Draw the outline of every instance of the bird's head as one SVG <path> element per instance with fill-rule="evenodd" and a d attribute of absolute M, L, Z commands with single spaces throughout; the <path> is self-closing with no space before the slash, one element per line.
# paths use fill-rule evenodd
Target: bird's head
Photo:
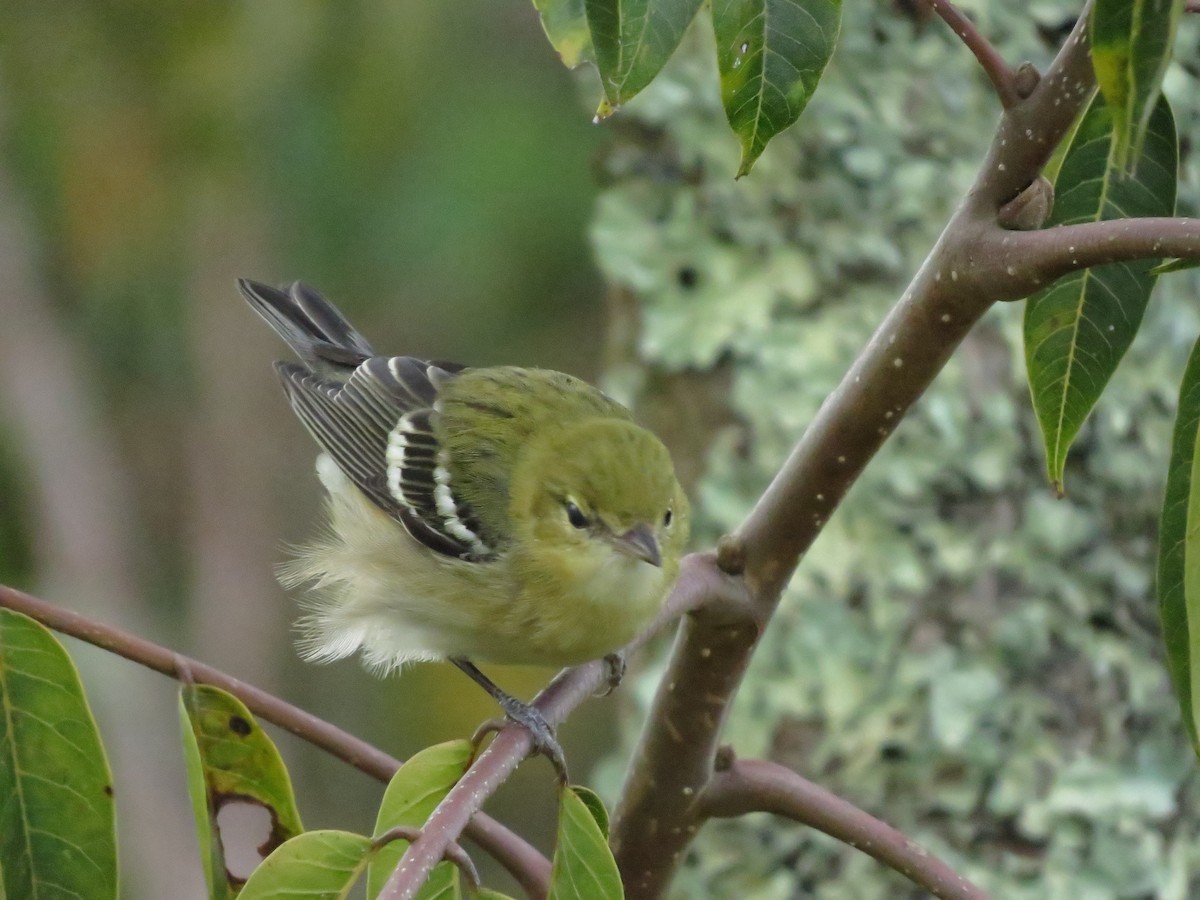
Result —
<path fill-rule="evenodd" d="M 673 579 L 688 534 L 688 505 L 666 448 L 653 434 L 629 421 L 608 418 L 586 421 L 535 441 L 515 476 L 511 494 L 513 519 L 529 528 L 525 539 L 584 568 L 641 567 L 660 568 L 662 579 Z"/>

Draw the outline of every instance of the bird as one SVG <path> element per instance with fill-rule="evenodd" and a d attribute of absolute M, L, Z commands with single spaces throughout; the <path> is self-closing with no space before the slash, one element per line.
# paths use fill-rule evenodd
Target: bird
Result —
<path fill-rule="evenodd" d="M 653 620 L 677 577 L 689 529 L 689 506 L 667 449 L 658 437 L 637 423 L 628 409 L 585 381 L 557 371 L 512 366 L 478 367 L 378 353 L 331 302 L 301 281 L 282 289 L 240 278 L 239 291 L 298 357 L 274 363 L 291 408 L 318 446 L 316 474 L 327 495 L 324 531 L 280 568 L 280 580 L 289 590 L 307 586 L 298 649 L 309 661 L 326 662 L 360 654 L 365 667 L 383 675 L 416 661 L 450 661 L 489 693 L 509 718 L 530 730 L 534 750 L 549 757 L 565 782 L 567 764 L 553 731 L 537 708 L 505 692 L 478 668 L 478 663 L 568 666 L 613 655 Z"/>

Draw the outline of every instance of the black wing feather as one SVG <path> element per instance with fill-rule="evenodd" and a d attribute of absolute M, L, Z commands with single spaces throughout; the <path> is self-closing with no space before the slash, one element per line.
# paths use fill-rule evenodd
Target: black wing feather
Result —
<path fill-rule="evenodd" d="M 329 380 L 293 363 L 276 363 L 293 410 L 319 444 L 359 489 L 378 507 L 402 523 L 412 536 L 437 552 L 462 559 L 486 560 L 494 554 L 473 536 L 479 533 L 478 521 L 469 507 L 450 496 L 455 515 L 447 516 L 437 503 L 439 446 L 433 429 L 437 414 L 431 406 L 416 406 L 421 402 L 435 403 L 436 393 L 427 379 L 423 385 L 417 380 L 427 363 L 409 358 L 384 359 L 376 357 L 362 364 L 343 385 Z M 402 465 L 394 466 L 388 451 L 399 424 L 410 423 Z M 394 371 L 400 372 L 403 379 L 391 377 Z"/>
<path fill-rule="evenodd" d="M 379 357 L 339 310 L 315 290 L 297 281 L 285 291 L 243 279 L 238 284 L 249 302 L 305 363 L 275 363 L 293 410 L 318 443 L 360 490 L 378 507 L 402 523 L 412 536 L 437 552 L 464 559 L 485 560 L 495 554 L 478 538 L 479 526 L 473 511 L 453 495 L 437 438 L 436 405 L 439 388 L 465 368 L 457 364 L 425 361 L 408 357 Z"/>
<path fill-rule="evenodd" d="M 319 444 L 359 489 L 378 507 L 402 523 L 412 536 L 430 548 L 445 555 L 471 560 L 489 559 L 491 553 L 453 533 L 436 503 L 434 471 L 437 465 L 437 442 L 430 432 L 431 442 L 422 442 L 399 472 L 400 497 L 390 491 L 388 445 L 397 423 L 411 415 L 431 417 L 437 414 L 430 408 L 414 410 L 400 399 L 408 392 L 395 384 L 385 391 L 363 365 L 344 385 L 334 384 L 293 363 L 276 363 L 294 411 Z M 473 534 L 476 530 L 475 517 L 460 503 L 456 503 L 457 516 Z M 384 418 L 381 398 L 392 395 L 391 415 Z"/>
<path fill-rule="evenodd" d="M 376 355 L 370 345 L 335 306 L 313 289 L 299 282 L 293 283 L 286 291 L 246 279 L 238 279 L 239 288 L 252 307 L 287 343 L 306 364 L 318 371 L 326 372 L 351 371 L 365 360 Z"/>

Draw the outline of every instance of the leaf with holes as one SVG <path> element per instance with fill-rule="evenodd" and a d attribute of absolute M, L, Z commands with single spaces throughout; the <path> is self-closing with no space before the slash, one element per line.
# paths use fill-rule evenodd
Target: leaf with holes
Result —
<path fill-rule="evenodd" d="M 182 739 L 189 796 L 191 800 L 194 819 L 202 863 L 210 900 L 227 900 L 237 895 L 236 881 L 229 878 L 226 869 L 222 845 L 219 839 L 215 817 L 210 813 L 208 795 L 205 780 L 205 767 L 201 758 L 198 744 L 181 697 L 180 708 Z"/>
<path fill-rule="evenodd" d="M 583 62 L 593 62 L 595 58 L 591 42 L 583 0 L 532 0 L 539 14 L 542 26 L 551 44 L 559 54 L 562 61 L 568 68 L 574 68 Z"/>
<path fill-rule="evenodd" d="M 99 735 L 75 667 L 61 644 L 42 625 L 19 613 L 0 609 L 0 898 L 76 897 L 97 900 L 116 897 L 118 885 L 112 779 Z"/>
<path fill-rule="evenodd" d="M 1160 527 L 1157 590 L 1168 665 L 1186 728 L 1196 752 L 1200 755 L 1200 708 L 1196 707 L 1200 699 L 1200 444 L 1200 341 L 1193 349 L 1182 380 Z"/>
<path fill-rule="evenodd" d="M 605 96 L 597 112 L 597 118 L 604 118 L 643 89 L 657 75 L 676 48 L 703 0 L 583 0 L 595 58 Z"/>
<path fill-rule="evenodd" d="M 1138 330 L 1155 280 L 1152 259 L 1094 267 L 1070 274 L 1027 300 L 1024 321 L 1025 356 L 1033 403 L 1042 431 L 1049 477 L 1061 493 L 1065 461 L 1070 446 Z M 1114 160 L 1112 111 L 1098 94 L 1076 131 L 1057 178 L 1055 206 L 1047 227 L 1141 216 L 1171 216 L 1174 209 L 1177 163 L 1177 143 L 1172 113 L 1164 98 L 1158 102 L 1134 176 L 1124 176 Z"/>
<path fill-rule="evenodd" d="M 771 138 L 795 122 L 806 107 L 836 46 L 841 20 L 841 0 L 712 0 L 712 10 L 723 103 L 729 123 L 741 141 L 742 157 L 737 177 L 747 174 Z"/>
<path fill-rule="evenodd" d="M 288 773 L 276 747 L 239 699 L 211 685 L 185 685 L 180 692 L 180 712 L 189 787 L 210 897 L 223 898 L 236 896 L 242 879 L 227 869 L 217 818 L 224 806 L 238 802 L 265 810 L 271 824 L 259 851 L 264 855 L 303 831 Z"/>
<path fill-rule="evenodd" d="M 374 835 L 376 839 L 398 826 L 420 829 L 437 806 L 464 774 L 472 756 L 470 741 L 457 740 L 426 748 L 413 756 L 401 766 L 389 783 L 378 811 Z M 382 848 L 369 866 L 367 896 L 372 899 L 379 893 L 409 845 L 409 841 L 397 840 Z M 450 889 L 457 891 L 458 871 L 452 863 L 442 862 L 434 869 L 418 897 L 428 900 Z"/>
<path fill-rule="evenodd" d="M 1090 37 L 1093 66 L 1100 89 L 1113 113 L 1115 137 L 1114 157 L 1116 166 L 1124 170 L 1136 164 L 1173 50 L 1176 30 L 1186 0 L 1096 0 L 1090 20 Z"/>
<path fill-rule="evenodd" d="M 602 804 L 594 793 L 584 788 L 568 787 L 561 790 L 558 828 L 548 900 L 616 900 L 624 896 L 620 875 L 606 838 L 607 817 Z"/>
<path fill-rule="evenodd" d="M 347 832 L 330 830 L 318 830 L 303 833 L 291 838 L 277 848 L 255 870 L 245 884 L 240 895 L 241 900 L 278 900 L 291 897 L 345 898 L 367 866 L 376 848 L 372 839 Z"/>

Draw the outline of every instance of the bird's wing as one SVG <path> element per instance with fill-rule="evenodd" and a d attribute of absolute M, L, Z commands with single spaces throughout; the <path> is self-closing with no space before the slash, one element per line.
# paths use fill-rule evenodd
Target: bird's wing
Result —
<path fill-rule="evenodd" d="M 428 362 L 408 357 L 374 357 L 362 362 L 344 382 L 318 374 L 299 364 L 281 362 L 276 364 L 293 410 L 319 444 L 373 503 L 400 522 L 414 538 L 438 553 L 470 561 L 487 561 L 497 553 L 482 540 L 475 512 L 452 492 L 446 451 L 439 445 L 436 407 L 439 389 L 464 369 L 456 364 Z"/>

